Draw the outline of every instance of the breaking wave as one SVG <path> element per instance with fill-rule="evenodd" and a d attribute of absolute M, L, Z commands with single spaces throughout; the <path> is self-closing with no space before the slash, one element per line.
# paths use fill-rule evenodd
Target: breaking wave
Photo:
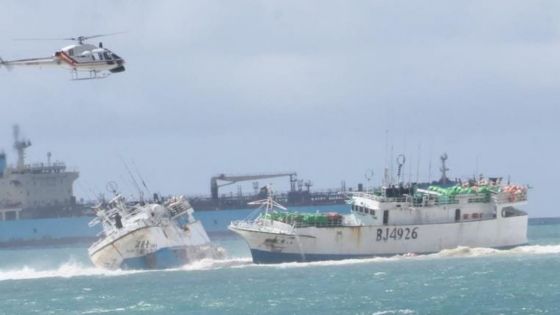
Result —
<path fill-rule="evenodd" d="M 67 262 L 55 269 L 40 270 L 26 266 L 19 269 L 5 270 L 0 270 L 0 281 L 11 280 L 39 279 L 42 278 L 66 278 L 82 276 L 116 276 L 132 274 L 145 271 L 119 270 L 107 270 L 96 268 L 92 266 L 85 266 L 79 263 L 73 262 Z"/>
<path fill-rule="evenodd" d="M 274 264 L 264 265 L 256 265 L 252 264 L 244 266 L 234 266 L 239 268 L 255 266 L 273 268 L 297 268 L 323 266 L 332 266 L 386 262 L 412 260 L 420 260 L 437 259 L 458 257 L 462 258 L 475 257 L 488 257 L 514 255 L 537 255 L 560 254 L 560 245 L 527 245 L 506 250 L 502 250 L 490 248 L 482 248 L 460 247 L 443 250 L 437 253 L 420 255 L 411 254 L 399 255 L 388 257 L 378 257 L 358 259 L 337 260 L 310 262 L 294 262 Z"/>
<path fill-rule="evenodd" d="M 401 314 L 416 314 L 418 313 L 414 311 L 409 309 L 398 309 L 400 310 L 395 310 L 379 311 L 372 314 L 373 315 L 384 315 Z"/>
<path fill-rule="evenodd" d="M 488 256 L 511 255 L 533 255 L 556 254 L 560 254 L 560 245 L 528 245 L 526 246 L 521 246 L 506 250 L 495 249 L 491 248 L 481 248 L 459 247 L 454 249 L 444 250 L 438 253 L 429 255 L 426 256 L 456 257 L 473 257 Z"/>
<path fill-rule="evenodd" d="M 179 269 L 184 270 L 191 271 L 200 270 L 211 270 L 229 268 L 239 267 L 244 266 L 253 265 L 252 259 L 249 257 L 244 257 L 242 258 L 216 259 L 211 259 L 209 258 L 200 260 L 184 266 Z"/>
<path fill-rule="evenodd" d="M 89 265 L 85 265 L 74 262 L 67 262 L 55 269 L 50 269 L 44 270 L 32 268 L 27 266 L 17 269 L 0 270 L 0 281 L 13 280 L 21 280 L 47 278 L 67 278 L 85 276 L 123 276 L 140 273 L 170 271 L 184 271 L 211 270 L 227 268 L 252 264 L 251 258 L 248 257 L 244 258 L 218 259 L 207 258 L 197 261 L 179 268 L 160 270 L 106 270 Z"/>
<path fill-rule="evenodd" d="M 244 268 L 294 268 L 328 266 L 336 266 L 410 260 L 420 260 L 450 258 L 485 257 L 512 255 L 537 255 L 560 254 L 560 245 L 528 245 L 506 250 L 487 248 L 458 247 L 454 249 L 443 250 L 435 254 L 417 255 L 409 254 L 390 257 L 380 257 L 331 261 L 306 262 L 300 263 L 295 262 L 265 265 L 255 265 L 250 257 L 243 257 L 220 259 L 205 258 L 179 268 L 164 270 L 173 272 Z M 67 278 L 85 276 L 124 276 L 138 273 L 153 272 L 159 272 L 163 270 L 106 270 L 74 262 L 67 262 L 55 269 L 41 270 L 25 266 L 19 269 L 0 270 L 0 281 L 48 278 Z"/>

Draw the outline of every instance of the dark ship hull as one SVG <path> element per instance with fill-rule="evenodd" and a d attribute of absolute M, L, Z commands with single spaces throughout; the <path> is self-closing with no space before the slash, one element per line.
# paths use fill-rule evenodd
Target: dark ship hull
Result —
<path fill-rule="evenodd" d="M 275 196 L 275 200 L 289 207 L 323 206 L 328 205 L 340 205 L 345 204 L 346 197 L 341 191 L 323 192 L 295 191 L 281 194 Z M 238 196 L 223 196 L 219 198 L 205 197 L 192 197 L 188 200 L 196 211 L 226 210 L 237 209 L 245 209 L 254 208 L 254 206 L 250 206 L 249 203 L 263 198 L 263 194 L 254 194 L 256 195 Z"/>

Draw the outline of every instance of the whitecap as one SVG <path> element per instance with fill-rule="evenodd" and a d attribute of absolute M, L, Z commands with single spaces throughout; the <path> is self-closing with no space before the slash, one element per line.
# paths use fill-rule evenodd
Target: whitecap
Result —
<path fill-rule="evenodd" d="M 210 270 L 228 268 L 243 266 L 252 264 L 252 259 L 248 257 L 244 257 L 240 258 L 218 259 L 207 258 L 192 262 L 180 268 L 182 270 L 192 271 L 201 270 Z"/>
<path fill-rule="evenodd" d="M 416 314 L 416 311 L 408 309 L 400 309 L 396 310 L 390 310 L 380 311 L 372 313 L 372 315 L 383 315 L 402 314 Z"/>
<path fill-rule="evenodd" d="M 81 263 L 71 262 L 67 262 L 55 269 L 42 270 L 24 266 L 18 269 L 4 270 L 0 270 L 0 281 L 13 280 L 38 279 L 43 278 L 66 278 L 82 276 L 121 276 L 141 272 L 143 271 L 117 270 L 106 270 L 80 264 Z"/>

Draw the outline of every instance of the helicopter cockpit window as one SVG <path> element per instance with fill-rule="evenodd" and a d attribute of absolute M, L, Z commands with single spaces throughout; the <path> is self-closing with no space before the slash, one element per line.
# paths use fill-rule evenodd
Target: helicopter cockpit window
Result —
<path fill-rule="evenodd" d="M 120 59 L 121 59 L 117 54 L 113 53 L 112 52 L 113 59 L 117 60 Z"/>
<path fill-rule="evenodd" d="M 85 58 L 87 58 L 95 61 L 95 55 L 93 54 L 89 51 L 85 51 L 81 53 L 80 57 Z"/>
<path fill-rule="evenodd" d="M 103 54 L 102 53 L 98 53 L 99 59 L 99 60 L 103 60 Z"/>
<path fill-rule="evenodd" d="M 110 55 L 106 52 L 104 52 L 103 55 L 106 60 L 111 60 L 112 59 Z"/>

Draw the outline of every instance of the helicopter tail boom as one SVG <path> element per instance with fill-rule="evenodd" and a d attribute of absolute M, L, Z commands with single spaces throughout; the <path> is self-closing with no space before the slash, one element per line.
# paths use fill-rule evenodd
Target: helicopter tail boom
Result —
<path fill-rule="evenodd" d="M 9 70 L 12 70 L 12 66 L 7 63 L 0 57 L 0 69 L 3 65 L 7 70 L 11 71 Z"/>

